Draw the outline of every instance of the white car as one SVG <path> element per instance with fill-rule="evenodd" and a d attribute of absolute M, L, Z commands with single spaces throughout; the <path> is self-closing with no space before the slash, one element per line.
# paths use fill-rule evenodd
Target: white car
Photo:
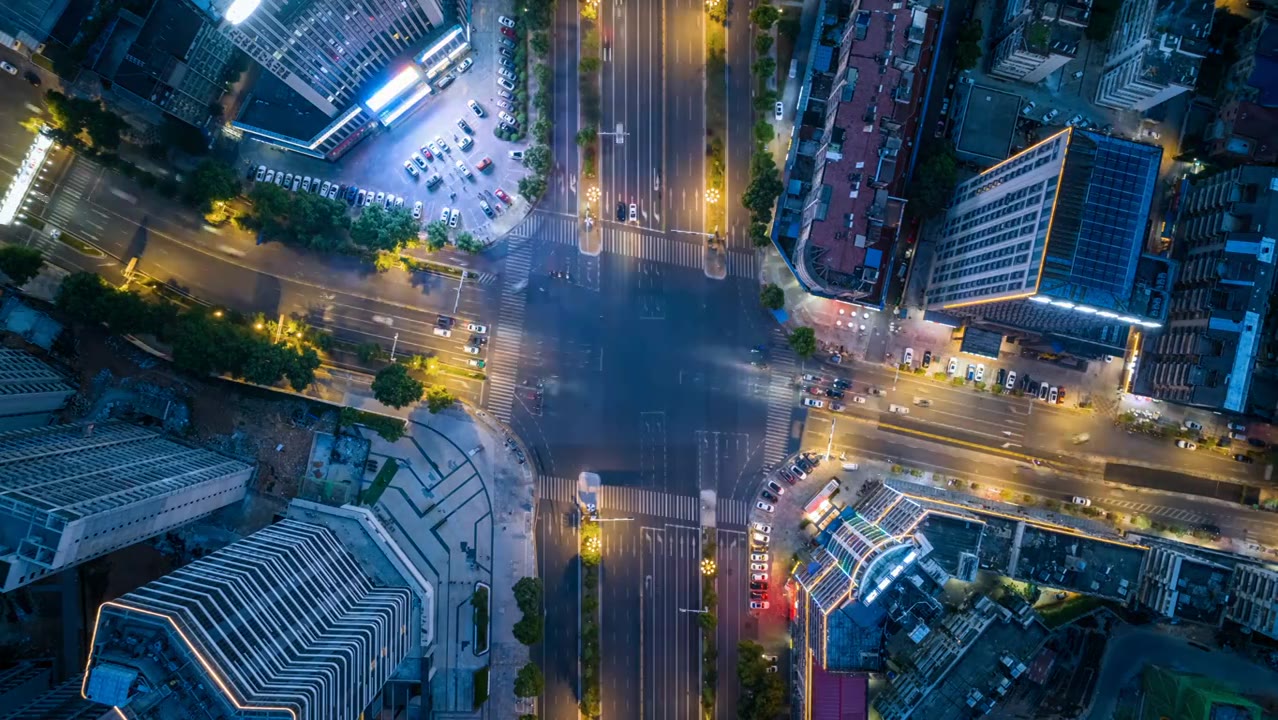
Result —
<path fill-rule="evenodd" d="M 750 610 L 768 610 L 770 607 L 770 603 L 767 601 L 750 601 Z"/>
<path fill-rule="evenodd" d="M 750 568 L 751 572 L 768 572 L 769 570 L 767 564 L 763 563 L 751 563 Z"/>
<path fill-rule="evenodd" d="M 292 181 L 291 188 L 293 192 L 298 192 L 301 186 L 302 178 L 301 176 L 295 176 Z"/>
<path fill-rule="evenodd" d="M 1027 116 L 1030 115 L 1036 106 L 1036 104 L 1034 101 L 1030 101 L 1021 110 L 1022 114 Z"/>
<path fill-rule="evenodd" d="M 2 69 L 6 72 L 12 75 L 16 75 L 18 71 L 16 67 L 8 63 L 9 62 L 0 61 L 0 69 Z"/>
<path fill-rule="evenodd" d="M 764 511 L 770 513 L 775 513 L 775 508 L 772 504 L 762 501 L 756 501 L 756 508 Z"/>
<path fill-rule="evenodd" d="M 323 197 L 327 197 L 329 191 L 331 187 L 331 183 L 328 181 L 323 181 L 319 194 Z M 382 195 L 382 193 L 379 193 L 379 199 Z"/>
<path fill-rule="evenodd" d="M 308 176 L 303 177 L 301 189 L 304 192 L 308 193 L 311 191 L 312 179 Z"/>
<path fill-rule="evenodd" d="M 504 78 L 498 77 L 495 79 L 497 84 L 501 87 L 508 91 L 514 91 L 515 87 L 513 83 Z"/>
<path fill-rule="evenodd" d="M 907 365 L 911 365 L 914 357 L 914 352 L 913 348 L 906 348 L 904 352 L 903 359 L 903 363 Z"/>
<path fill-rule="evenodd" d="M 768 554 L 764 552 L 756 552 L 750 554 L 750 560 L 753 562 L 768 562 Z M 766 574 L 764 577 L 766 578 Z"/>
<path fill-rule="evenodd" d="M 769 525 L 758 522 L 752 522 L 751 526 L 756 530 L 763 533 L 771 533 L 773 528 Z"/>
<path fill-rule="evenodd" d="M 520 150 L 516 150 L 512 151 L 509 151 L 508 154 L 510 158 L 523 161 L 524 155 L 524 151 Z"/>
<path fill-rule="evenodd" d="M 458 227 L 460 216 L 460 211 L 456 208 L 451 208 L 450 214 L 448 223 L 450 228 L 454 228 Z"/>
<path fill-rule="evenodd" d="M 825 404 L 824 405 L 824 401 L 811 398 L 804 398 L 802 403 L 806 406 L 816 408 L 823 408 Z"/>
<path fill-rule="evenodd" d="M 514 29 L 516 25 L 515 20 L 503 15 L 499 17 L 499 23 L 504 26 L 508 28 Z"/>
<path fill-rule="evenodd" d="M 633 202 L 629 204 L 629 222 L 638 222 L 637 204 Z"/>
<path fill-rule="evenodd" d="M 1092 504 L 1090 499 L 1085 497 L 1079 496 L 1072 496 L 1072 503 L 1078 505 L 1086 507 Z"/>
<path fill-rule="evenodd" d="M 767 547 L 770 543 L 770 536 L 766 534 L 758 532 L 753 532 L 751 535 L 751 540 L 758 545 Z"/>
<path fill-rule="evenodd" d="M 464 351 L 469 354 L 476 355 L 480 354 L 480 349 L 477 347 L 472 345 L 468 345 L 464 347 Z"/>
<path fill-rule="evenodd" d="M 781 101 L 777 101 L 774 105 L 774 116 L 776 121 L 778 122 L 782 121 L 784 114 L 784 106 Z"/>
<path fill-rule="evenodd" d="M 516 125 L 518 124 L 513 116 L 508 113 L 504 111 L 499 111 L 498 115 L 500 120 L 507 123 L 511 125 Z"/>
<path fill-rule="evenodd" d="M 264 182 L 269 183 L 273 183 L 275 176 L 275 170 L 268 170 L 265 176 Z"/>
<path fill-rule="evenodd" d="M 468 150 L 474 144 L 472 139 L 468 136 L 462 136 L 458 143 L 461 150 L 464 151 Z"/>
<path fill-rule="evenodd" d="M 486 326 L 479 324 L 473 323 L 469 323 L 467 326 L 468 330 L 477 334 L 487 334 L 488 330 Z"/>
<path fill-rule="evenodd" d="M 1056 403 L 1058 396 L 1058 389 L 1055 387 L 1050 387 L 1047 400 L 1050 403 Z"/>
<path fill-rule="evenodd" d="M 1017 375 L 1015 371 L 1009 371 L 1007 377 L 1005 385 L 1006 389 L 1010 390 L 1014 389 L 1016 381 Z"/>
<path fill-rule="evenodd" d="M 475 100 L 472 99 L 467 102 L 468 106 L 477 117 L 484 117 L 485 113 L 483 109 Z"/>
<path fill-rule="evenodd" d="M 438 336 L 442 337 L 447 338 L 451 337 L 451 330 L 445 328 L 437 327 L 433 329 L 433 333 Z"/>
<path fill-rule="evenodd" d="M 417 167 L 410 161 L 405 161 L 403 164 L 404 169 L 410 176 L 415 178 L 419 176 L 419 171 Z"/>
<path fill-rule="evenodd" d="M 440 218 L 440 222 L 447 224 L 450 216 L 450 208 L 446 207 L 442 207 Z"/>
<path fill-rule="evenodd" d="M 779 496 L 785 494 L 785 488 L 780 485 L 773 480 L 769 480 L 766 484 L 769 489 Z"/>
<path fill-rule="evenodd" d="M 1176 446 L 1188 450 L 1197 450 L 1197 445 L 1190 441 L 1181 439 L 1176 441 Z"/>
<path fill-rule="evenodd" d="M 255 177 L 255 181 L 259 182 L 263 181 L 267 172 L 267 168 L 263 165 L 259 165 Z"/>
<path fill-rule="evenodd" d="M 405 198 L 401 196 L 397 196 L 394 201 L 394 206 L 397 208 L 402 208 L 405 202 Z"/>
<path fill-rule="evenodd" d="M 384 201 L 384 208 L 388 210 L 394 205 L 396 196 L 392 194 L 387 194 Z"/>
<path fill-rule="evenodd" d="M 338 183 L 333 183 L 330 187 L 327 197 L 330 199 L 335 200 L 338 198 L 339 191 L 340 189 Z M 400 203 L 402 206 L 402 198 Z"/>
<path fill-rule="evenodd" d="M 1190 420 L 1185 420 L 1184 424 L 1184 428 L 1188 430 L 1197 431 L 1202 431 L 1203 427 L 1200 423 Z"/>
<path fill-rule="evenodd" d="M 375 195 L 371 190 L 366 193 L 364 199 L 363 206 L 368 206 L 374 201 Z"/>
<path fill-rule="evenodd" d="M 770 578 L 766 573 L 751 573 L 751 582 L 768 582 Z M 766 553 L 751 553 L 751 559 L 758 559 L 766 561 L 767 556 Z"/>
<path fill-rule="evenodd" d="M 497 69 L 497 74 L 503 78 L 510 80 L 514 80 L 516 76 L 514 72 L 507 68 L 502 67 Z"/>
<path fill-rule="evenodd" d="M 976 370 L 974 378 L 976 382 L 982 382 L 984 377 L 985 371 L 985 366 L 982 364 L 977 364 Z"/>
<path fill-rule="evenodd" d="M 865 404 L 868 400 L 863 396 L 855 395 L 851 397 L 851 402 L 859 404 Z"/>
<path fill-rule="evenodd" d="M 415 201 L 412 212 L 412 217 L 415 219 L 420 219 L 422 214 L 423 204 L 421 201 Z"/>
<path fill-rule="evenodd" d="M 950 376 L 954 375 L 958 372 L 959 368 L 959 361 L 957 357 L 952 357 L 949 362 L 947 371 Z"/>
<path fill-rule="evenodd" d="M 276 186 L 285 186 L 285 174 L 282 170 L 276 174 L 275 181 Z"/>
<path fill-rule="evenodd" d="M 291 188 L 292 186 L 294 177 L 292 173 L 286 173 L 283 179 L 282 185 L 287 188 Z"/>
<path fill-rule="evenodd" d="M 1045 382 L 1039 386 L 1039 391 L 1038 395 L 1040 400 L 1047 400 L 1049 392 L 1049 387 Z"/>
<path fill-rule="evenodd" d="M 473 177 L 472 173 L 463 161 L 459 160 L 456 162 L 456 166 L 459 172 L 468 178 Z"/>

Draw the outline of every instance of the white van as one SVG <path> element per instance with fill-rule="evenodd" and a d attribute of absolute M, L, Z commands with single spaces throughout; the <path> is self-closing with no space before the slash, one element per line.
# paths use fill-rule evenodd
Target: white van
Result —
<path fill-rule="evenodd" d="M 451 337 L 451 330 L 444 328 L 436 327 L 433 331 L 435 335 L 446 338 Z"/>
<path fill-rule="evenodd" d="M 889 410 L 894 413 L 903 414 L 909 414 L 909 408 L 905 406 L 901 406 L 896 404 L 892 404 L 889 406 Z"/>
<path fill-rule="evenodd" d="M 859 469 L 859 464 L 855 463 L 850 463 L 844 462 L 846 463 L 842 463 L 842 469 L 849 471 L 854 471 Z"/>

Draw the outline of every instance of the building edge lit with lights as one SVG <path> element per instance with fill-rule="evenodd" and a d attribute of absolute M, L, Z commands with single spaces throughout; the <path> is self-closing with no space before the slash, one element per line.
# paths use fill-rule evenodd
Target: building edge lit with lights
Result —
<path fill-rule="evenodd" d="M 1162 148 L 1069 127 L 957 186 L 935 245 L 935 257 L 926 290 L 926 309 L 964 318 L 968 324 L 993 329 L 1030 341 L 1041 340 L 1045 349 L 1087 357 L 1124 354 L 1133 328 L 1149 333 L 1165 323 L 1174 264 L 1170 259 L 1145 252 L 1147 228 Z"/>
<path fill-rule="evenodd" d="M 298 6 L 285 0 L 187 0 L 238 47 L 255 60 L 282 86 L 263 93 L 251 90 L 227 133 L 254 139 L 282 149 L 321 159 L 335 160 L 368 135 L 401 120 L 439 89 L 433 78 L 459 61 L 469 48 L 470 3 L 447 3 L 443 0 L 317 0 Z M 452 17 L 458 23 L 448 28 L 446 19 Z"/>
<path fill-rule="evenodd" d="M 368 509 L 351 506 L 336 508 L 295 500 L 285 519 L 100 607 L 94 629 L 82 692 L 86 698 L 115 708 L 124 720 L 152 720 L 199 715 L 298 720 L 357 720 L 391 681 L 425 684 L 432 672 L 434 599 L 432 586 L 416 571 L 375 516 Z"/>

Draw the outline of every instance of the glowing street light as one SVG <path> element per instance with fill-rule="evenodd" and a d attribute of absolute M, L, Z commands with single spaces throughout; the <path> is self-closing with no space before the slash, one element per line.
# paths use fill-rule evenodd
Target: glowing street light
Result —
<path fill-rule="evenodd" d="M 706 190 L 705 197 L 707 203 L 712 204 L 719 202 L 721 195 L 718 188 L 711 187 Z"/>
<path fill-rule="evenodd" d="M 587 189 L 587 197 L 589 202 L 598 202 L 601 197 L 601 189 L 597 186 L 592 186 Z"/>
<path fill-rule="evenodd" d="M 700 565 L 702 574 L 706 576 L 713 576 L 717 570 L 717 566 L 714 560 L 709 558 L 703 558 Z"/>

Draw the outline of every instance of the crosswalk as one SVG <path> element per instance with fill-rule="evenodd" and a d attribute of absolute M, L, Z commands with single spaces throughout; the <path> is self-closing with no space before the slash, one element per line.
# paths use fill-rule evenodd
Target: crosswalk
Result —
<path fill-rule="evenodd" d="M 507 237 L 515 239 L 532 239 L 543 240 L 558 244 L 573 245 L 578 245 L 578 223 L 576 217 L 558 214 L 543 210 L 537 210 L 532 213 L 518 226 L 513 229 Z"/>
<path fill-rule="evenodd" d="M 702 245 L 700 241 L 693 243 L 669 239 L 659 234 L 634 228 L 605 225 L 602 232 L 603 252 L 624 256 L 696 269 L 702 269 Z"/>
<path fill-rule="evenodd" d="M 777 463 L 787 455 L 789 450 L 792 416 L 795 400 L 795 391 L 791 384 L 798 369 L 797 357 L 790 348 L 784 332 L 778 328 L 773 330 L 773 341 L 771 345 L 770 372 L 768 390 L 768 408 L 763 461 L 769 465 Z"/>
<path fill-rule="evenodd" d="M 727 525 L 747 525 L 750 507 L 746 502 L 737 500 L 725 499 L 717 501 L 716 512 L 716 522 L 719 527 Z"/>
<path fill-rule="evenodd" d="M 643 515 L 697 524 L 700 520 L 699 498 L 638 488 L 609 486 L 600 486 L 598 498 L 598 510 L 604 517 L 625 514 Z M 576 483 L 574 479 L 539 475 L 536 486 L 538 498 L 558 502 L 571 503 L 576 501 Z M 726 501 L 729 507 L 727 511 L 735 524 L 744 524 L 749 511 L 741 501 Z"/>
<path fill-rule="evenodd" d="M 502 293 L 492 352 L 488 366 L 489 395 L 487 404 L 490 411 L 505 423 L 510 421 L 516 386 L 522 340 L 522 331 L 526 306 L 526 288 L 531 266 L 531 244 L 525 240 L 512 240 L 505 266 L 505 286 Z"/>
<path fill-rule="evenodd" d="M 77 155 L 72 162 L 72 166 L 59 184 L 58 189 L 46 212 L 46 219 L 51 220 L 56 227 L 66 229 L 81 210 L 84 198 L 89 195 L 101 169 L 99 165 Z"/>
<path fill-rule="evenodd" d="M 730 277 L 753 278 L 758 276 L 757 261 L 758 253 L 752 252 L 727 251 L 727 272 Z"/>
<path fill-rule="evenodd" d="M 1210 519 L 1208 515 L 1202 514 L 1187 510 L 1171 508 L 1143 503 L 1105 498 L 1101 501 L 1104 506 L 1113 506 L 1148 516 L 1164 517 L 1194 523 L 1200 523 Z"/>
<path fill-rule="evenodd" d="M 486 286 L 496 284 L 500 278 L 497 274 L 488 272 L 469 270 L 467 276 L 466 283 L 470 284 Z"/>

